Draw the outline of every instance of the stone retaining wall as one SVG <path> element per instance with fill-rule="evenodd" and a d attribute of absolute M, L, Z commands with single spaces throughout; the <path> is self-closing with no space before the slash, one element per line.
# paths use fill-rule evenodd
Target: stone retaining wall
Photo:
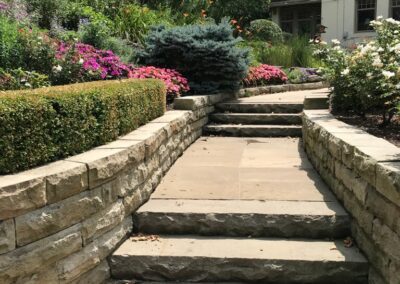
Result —
<path fill-rule="evenodd" d="M 248 88 L 244 88 L 240 90 L 239 89 L 238 96 L 241 97 L 248 97 L 266 94 L 278 93 L 282 92 L 297 91 L 311 90 L 325 88 L 329 87 L 329 85 L 326 81 L 323 81 L 319 82 L 308 83 L 296 84 L 291 84 L 273 85 L 256 87 Z"/>
<path fill-rule="evenodd" d="M 368 134 L 355 127 L 346 124 L 337 120 L 326 110 L 305 110 L 303 118 L 303 136 L 305 150 L 316 169 L 353 217 L 352 228 L 352 234 L 361 250 L 365 253 L 369 260 L 371 265 L 369 277 L 369 283 L 378 284 L 400 284 L 400 149 L 387 141 Z"/>
<path fill-rule="evenodd" d="M 132 229 L 132 215 L 148 198 L 166 172 L 187 147 L 202 135 L 202 128 L 208 121 L 208 114 L 214 111 L 213 105 L 223 99 L 224 95 L 187 97 L 176 100 L 174 110 L 113 142 L 84 153 L 31 170 L 14 175 L 0 176 L 0 283 L 72 283 L 99 284 L 109 277 L 109 269 L 106 257 L 125 239 Z"/>

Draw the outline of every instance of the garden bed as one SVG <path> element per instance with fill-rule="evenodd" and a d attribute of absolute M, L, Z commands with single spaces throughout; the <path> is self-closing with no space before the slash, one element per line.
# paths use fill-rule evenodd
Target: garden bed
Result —
<path fill-rule="evenodd" d="M 400 117 L 398 116 L 393 120 L 391 124 L 385 127 L 381 126 L 382 122 L 381 116 L 377 115 L 368 115 L 364 118 L 359 116 L 347 116 L 338 115 L 336 118 L 346 123 L 351 125 L 356 126 L 370 134 L 384 139 L 390 142 L 400 148 Z"/>

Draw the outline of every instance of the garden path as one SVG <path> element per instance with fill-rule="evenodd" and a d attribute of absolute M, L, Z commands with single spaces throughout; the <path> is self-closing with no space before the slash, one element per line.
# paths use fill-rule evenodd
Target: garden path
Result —
<path fill-rule="evenodd" d="M 368 263 L 356 247 L 347 247 L 343 240 L 350 235 L 350 218 L 310 163 L 303 149 L 301 139 L 285 137 L 273 138 L 257 137 L 202 137 L 186 150 L 184 154 L 172 167 L 147 203 L 139 209 L 134 218 L 134 224 L 139 235 L 134 236 L 121 245 L 110 259 L 111 272 L 114 279 L 156 281 L 163 284 L 169 281 L 198 282 L 283 283 L 367 283 Z M 302 104 L 305 96 L 310 94 L 321 95 L 321 91 L 278 94 L 239 99 L 239 103 L 273 103 L 278 102 Z"/>

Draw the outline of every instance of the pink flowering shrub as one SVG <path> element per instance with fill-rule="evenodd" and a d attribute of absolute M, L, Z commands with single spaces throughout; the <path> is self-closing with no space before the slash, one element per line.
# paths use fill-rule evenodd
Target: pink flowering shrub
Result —
<path fill-rule="evenodd" d="M 81 43 L 69 44 L 64 42 L 60 42 L 57 49 L 56 56 L 57 64 L 53 69 L 53 80 L 57 84 L 63 84 L 75 82 L 82 82 L 96 80 L 126 78 L 132 67 L 122 62 L 119 57 L 109 50 L 100 50 L 93 47 L 93 46 Z"/>
<path fill-rule="evenodd" d="M 166 86 L 168 99 L 172 99 L 180 96 L 186 92 L 190 90 L 187 79 L 183 77 L 180 73 L 172 69 L 158 68 L 151 66 L 146 66 L 144 67 L 134 68 L 129 72 L 128 77 L 131 78 L 141 79 L 150 78 L 159 79 L 163 80 Z"/>
<path fill-rule="evenodd" d="M 286 83 L 288 79 L 287 75 L 278 67 L 262 64 L 256 67 L 251 67 L 247 76 L 243 81 L 244 86 L 248 87 L 252 87 L 266 85 L 275 84 Z"/>
<path fill-rule="evenodd" d="M 99 50 L 90 45 L 80 43 L 68 44 L 64 42 L 60 42 L 57 49 L 56 56 L 57 65 L 53 67 L 52 78 L 52 82 L 56 84 L 64 84 L 97 80 L 128 78 L 142 79 L 151 78 L 163 80 L 166 86 L 167 92 L 167 99 L 172 100 L 189 90 L 188 80 L 175 70 L 170 69 L 158 68 L 151 66 L 135 68 L 132 65 L 123 63 L 112 51 Z"/>

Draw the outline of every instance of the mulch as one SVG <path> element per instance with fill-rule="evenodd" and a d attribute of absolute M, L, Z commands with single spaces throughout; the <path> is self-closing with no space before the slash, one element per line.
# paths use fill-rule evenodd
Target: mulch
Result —
<path fill-rule="evenodd" d="M 382 118 L 378 115 L 367 115 L 366 117 L 354 116 L 349 116 L 337 115 L 336 118 L 346 123 L 351 125 L 356 126 L 369 133 L 373 135 L 384 139 L 390 142 L 400 148 L 400 116 L 395 117 L 392 121 L 391 124 L 384 127 L 382 125 Z"/>

